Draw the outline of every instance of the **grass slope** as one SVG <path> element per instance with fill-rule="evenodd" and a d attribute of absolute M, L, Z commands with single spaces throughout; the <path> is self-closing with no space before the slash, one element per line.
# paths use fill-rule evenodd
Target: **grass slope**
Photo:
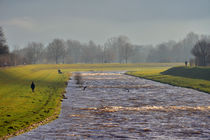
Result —
<path fill-rule="evenodd" d="M 32 65 L 13 67 L 4 68 L 0 68 L 0 132 L 0 139 L 8 135 L 13 135 L 17 132 L 23 132 L 54 119 L 59 115 L 60 109 L 62 94 L 65 90 L 65 83 L 70 75 L 71 72 L 76 71 L 114 71 L 118 70 L 123 71 L 136 71 L 147 68 L 152 69 L 162 70 L 162 67 L 166 69 L 170 67 L 180 65 L 180 63 L 143 63 L 139 64 L 76 64 L 66 65 L 68 64 L 60 65 Z M 33 80 L 36 85 L 35 93 L 31 92 L 30 85 Z M 58 74 L 56 70 L 61 69 L 64 74 Z"/>
<path fill-rule="evenodd" d="M 56 117 L 59 113 L 61 95 L 64 91 L 65 86 L 65 82 L 68 78 L 67 74 L 59 75 L 56 70 L 51 69 L 47 69 L 39 70 L 43 66 L 34 66 L 23 66 L 8 68 L 0 68 L 0 87 L 1 85 L 0 92 L 0 137 L 10 134 L 12 134 L 18 130 L 25 128 L 29 126 L 34 123 L 40 122 L 49 117 L 50 116 L 56 116 L 51 119 Z M 30 88 L 31 81 L 35 81 L 36 87 L 34 94 Z"/>
<path fill-rule="evenodd" d="M 210 82 L 210 68 L 208 67 L 175 67 L 171 68 L 161 73 L 162 74 L 166 75 L 179 76 L 189 78 L 198 79 L 209 80 Z"/>
<path fill-rule="evenodd" d="M 202 67 L 192 67 L 194 68 L 186 67 L 174 67 L 167 70 L 165 68 L 155 69 L 147 69 L 139 71 L 133 72 L 127 72 L 127 74 L 131 75 L 148 79 L 156 81 L 173 85 L 177 86 L 190 88 L 205 92 L 210 93 L 210 76 L 209 78 L 210 72 L 210 68 Z"/>

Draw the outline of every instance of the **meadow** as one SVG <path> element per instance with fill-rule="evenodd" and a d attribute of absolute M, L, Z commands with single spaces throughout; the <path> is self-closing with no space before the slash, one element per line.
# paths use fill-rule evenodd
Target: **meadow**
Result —
<path fill-rule="evenodd" d="M 171 85 L 183 87 L 190 88 L 205 92 L 210 93 L 210 76 L 209 78 L 210 72 L 210 67 L 190 67 L 178 66 L 180 67 L 175 67 L 167 69 L 166 69 L 163 67 L 159 69 L 147 68 L 143 69 L 139 71 L 133 71 L 127 72 L 127 74 L 143 78 L 148 79 L 155 81 L 161 82 L 162 83 L 166 83 Z"/>
<path fill-rule="evenodd" d="M 51 64 L 29 65 L 12 67 L 0 68 L 0 133 L 0 139 L 19 134 L 34 128 L 39 125 L 47 123 L 57 118 L 60 112 L 60 108 L 67 81 L 73 72 L 80 71 L 144 71 L 147 73 L 154 72 L 158 73 L 169 68 L 174 66 L 181 65 L 180 63 L 142 63 L 140 64 L 65 64 L 61 65 Z M 36 86 L 35 92 L 31 92 L 30 85 L 33 80 Z M 61 69 L 62 74 L 58 74 L 57 69 Z"/>

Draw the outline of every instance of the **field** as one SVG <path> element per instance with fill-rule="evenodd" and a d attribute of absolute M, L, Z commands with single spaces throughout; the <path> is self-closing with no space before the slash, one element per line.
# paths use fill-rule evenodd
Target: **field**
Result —
<path fill-rule="evenodd" d="M 210 77 L 209 79 L 210 72 L 210 68 L 208 67 L 175 67 L 168 69 L 168 70 L 163 67 L 159 69 L 154 69 L 146 68 L 139 71 L 131 72 L 133 71 L 127 72 L 127 74 L 152 80 L 156 81 L 173 85 L 177 86 L 190 88 L 205 92 L 210 93 Z"/>
<path fill-rule="evenodd" d="M 7 135 L 11 135 L 18 134 L 38 126 L 38 125 L 46 123 L 56 118 L 60 111 L 60 107 L 62 98 L 62 94 L 65 92 L 66 82 L 71 74 L 71 72 L 78 71 L 118 71 L 116 70 L 124 71 L 128 71 L 151 70 L 151 69 L 156 72 L 160 72 L 164 70 L 174 66 L 181 65 L 180 63 L 163 63 L 159 64 L 149 63 L 142 63 L 140 64 L 78 64 L 66 65 L 68 64 L 60 65 L 32 65 L 12 67 L 0 68 L 0 128 L 0 138 Z M 30 85 L 33 80 L 36 85 L 35 92 L 31 92 Z M 61 69 L 64 74 L 58 74 L 57 69 Z"/>

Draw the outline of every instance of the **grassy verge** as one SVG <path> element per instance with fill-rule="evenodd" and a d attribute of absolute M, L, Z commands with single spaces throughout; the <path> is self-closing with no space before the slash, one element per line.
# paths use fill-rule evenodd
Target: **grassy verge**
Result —
<path fill-rule="evenodd" d="M 163 67 L 158 69 L 156 68 L 146 68 L 139 71 L 131 72 L 133 71 L 127 72 L 127 74 L 152 80 L 177 86 L 190 88 L 205 92 L 210 93 L 210 77 L 209 79 L 210 72 L 210 68 L 199 67 L 195 68 L 185 67 L 175 67 L 168 69 L 167 69 Z"/>
<path fill-rule="evenodd" d="M 43 66 L 39 65 L 35 66 L 31 65 L 32 66 L 22 66 L 7 68 L 0 68 L 0 86 L 1 84 L 0 93 L 0 137 L 13 134 L 21 129 L 25 129 L 29 127 L 29 125 L 31 129 L 32 124 L 39 123 L 44 123 L 43 120 L 50 117 L 49 121 L 55 119 L 58 115 L 60 111 L 60 100 L 64 91 L 65 85 L 65 80 L 66 82 L 69 74 L 57 74 L 57 70 L 49 69 L 38 70 Z M 35 92 L 31 92 L 30 85 L 33 80 L 35 82 L 36 86 Z"/>
<path fill-rule="evenodd" d="M 60 112 L 61 99 L 66 87 L 65 83 L 70 75 L 71 72 L 76 71 L 118 71 L 116 70 L 125 71 L 137 71 L 143 68 L 153 68 L 157 69 L 166 68 L 174 66 L 180 65 L 180 63 L 143 63 L 139 64 L 82 64 L 60 65 L 32 65 L 13 67 L 4 68 L 0 68 L 0 132 L 0 139 L 10 136 L 25 132 L 41 124 L 46 123 L 56 118 Z M 35 92 L 31 92 L 30 85 L 33 80 L 36 85 Z M 57 71 L 59 68 L 64 74 L 58 74 Z"/>

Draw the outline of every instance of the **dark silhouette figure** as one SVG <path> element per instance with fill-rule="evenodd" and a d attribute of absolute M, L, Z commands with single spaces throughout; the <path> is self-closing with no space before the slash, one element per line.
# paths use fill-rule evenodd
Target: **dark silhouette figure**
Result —
<path fill-rule="evenodd" d="M 34 82 L 32 82 L 31 85 L 32 92 L 34 92 L 35 86 Z"/>
<path fill-rule="evenodd" d="M 58 74 L 62 74 L 62 72 L 59 68 L 58 70 Z"/>
<path fill-rule="evenodd" d="M 88 87 L 86 86 L 82 89 L 84 90 Z"/>
<path fill-rule="evenodd" d="M 189 65 L 188 64 L 188 61 L 185 61 L 185 66 Z"/>

